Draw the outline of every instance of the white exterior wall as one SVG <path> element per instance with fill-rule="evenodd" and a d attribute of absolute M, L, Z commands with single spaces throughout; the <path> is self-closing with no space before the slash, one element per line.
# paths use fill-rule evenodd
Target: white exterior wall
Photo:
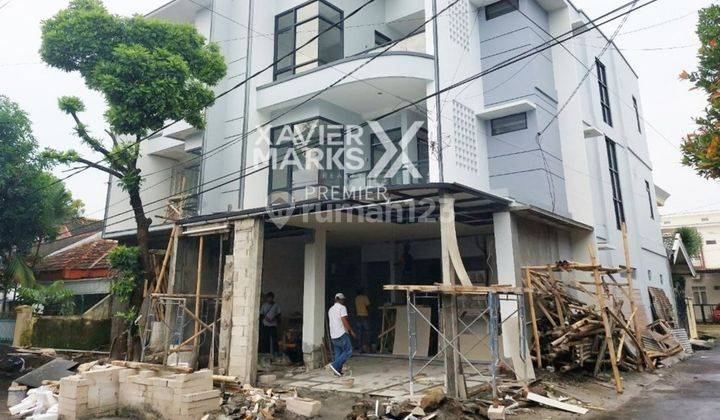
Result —
<path fill-rule="evenodd" d="M 632 103 L 633 95 L 642 107 L 637 76 L 619 52 L 611 47 L 601 58 L 607 69 L 614 126 L 603 123 L 595 68 L 569 106 L 553 122 L 543 141 L 552 156 L 549 172 L 556 177 L 560 206 L 557 213 L 595 228 L 594 235 L 573 234 L 569 243 L 551 244 L 569 259 L 587 260 L 586 246 L 598 244 L 602 264 L 613 265 L 625 264 L 620 230 L 616 229 L 604 135 L 616 143 L 632 262 L 637 271 L 636 287 L 644 292 L 648 285 L 664 287 L 671 296 L 670 276 L 653 195 L 652 218 L 644 181 L 654 186 L 644 127 L 639 133 Z M 298 109 L 287 111 L 304 98 L 286 98 L 294 93 L 325 88 L 365 61 L 349 58 L 276 84 L 270 69 L 217 101 L 208 111 L 208 125 L 203 137 L 203 147 L 206 152 L 234 139 L 231 145 L 205 158 L 202 168 L 202 189 L 213 189 L 201 196 L 200 213 L 205 215 L 243 209 L 265 208 L 268 198 L 268 171 L 254 164 L 268 154 L 264 137 L 254 133 L 243 139 L 243 130 L 252 130 L 281 115 L 275 126 L 319 116 L 345 124 L 361 123 L 372 114 L 396 107 L 409 92 L 421 97 L 435 91 L 432 63 L 433 45 L 432 24 L 425 27 L 425 50 L 426 54 L 388 55 L 347 80 L 347 86 L 339 86 Z M 306 1 L 302 0 L 248 1 L 215 0 L 207 3 L 216 13 L 180 0 L 155 13 L 157 17 L 192 22 L 220 46 L 228 66 L 227 77 L 214 89 L 219 94 L 274 62 L 274 16 Z M 476 117 L 491 106 L 506 104 L 511 98 L 500 98 L 498 103 L 490 103 L 485 77 L 441 95 L 444 164 L 443 181 L 454 182 L 510 198 L 518 197 L 511 191 L 491 188 L 488 121 Z M 549 38 L 517 12 L 500 18 L 522 29 L 517 35 L 505 36 L 507 45 L 487 44 L 489 21 L 485 21 L 484 6 L 493 2 L 488 0 L 469 0 L 461 2 L 438 19 L 440 88 L 485 70 L 484 65 L 494 53 L 512 54 L 515 42 L 540 42 Z M 546 120 L 566 102 L 606 42 L 595 30 L 565 44 L 582 63 L 559 46 L 543 53 L 527 70 L 507 80 L 505 91 L 517 91 L 537 104 L 537 109 L 528 113 L 528 121 Z M 397 38 L 432 16 L 430 0 L 377 0 L 344 23 L 344 55 L 348 57 L 374 47 L 374 29 Z M 576 22 L 588 20 L 564 0 L 520 0 L 521 9 L 555 36 L 567 32 Z M 426 119 L 430 140 L 437 143 L 434 98 L 425 102 L 428 118 L 416 109 L 405 111 L 383 121 L 384 128 L 407 127 L 413 121 Z M 363 3 L 359 0 L 332 0 L 346 15 Z M 430 181 L 440 181 L 436 153 L 430 152 Z M 146 173 L 163 164 L 149 157 L 140 163 Z M 604 136 L 586 138 L 583 131 L 590 126 L 599 129 Z M 275 86 L 284 86 L 283 95 L 265 95 Z M 237 181 L 244 157 L 248 175 Z M 518 164 L 508 148 L 504 162 Z M 446 7 L 451 0 L 437 0 L 438 11 Z M 112 187 L 109 201 L 117 201 L 118 192 Z M 387 92 L 381 96 L 375 96 L 379 85 Z M 534 136 L 535 131 L 529 130 L 516 136 Z M 147 193 L 148 201 L 163 194 Z M 537 187 L 537 196 L 548 192 Z M 525 185 L 524 195 L 534 189 Z M 248 38 L 248 25 L 253 28 Z"/>

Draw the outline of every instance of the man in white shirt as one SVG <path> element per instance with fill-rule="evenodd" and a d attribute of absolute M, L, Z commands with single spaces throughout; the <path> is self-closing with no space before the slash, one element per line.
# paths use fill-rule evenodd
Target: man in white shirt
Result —
<path fill-rule="evenodd" d="M 349 323 L 347 309 L 345 305 L 345 297 L 343 293 L 337 293 L 335 296 L 335 303 L 328 311 L 329 329 L 333 347 L 334 357 L 334 361 L 328 366 L 336 376 L 341 376 L 343 366 L 352 355 L 352 344 L 350 339 L 350 335 L 355 338 L 357 336 Z"/>

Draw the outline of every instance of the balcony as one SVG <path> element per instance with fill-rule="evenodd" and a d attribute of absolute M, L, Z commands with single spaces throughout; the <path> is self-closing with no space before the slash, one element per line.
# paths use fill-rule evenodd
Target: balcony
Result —
<path fill-rule="evenodd" d="M 426 54 L 426 33 L 421 32 L 399 42 L 388 50 L 388 53 L 395 52 Z M 370 55 L 384 51 L 393 41 L 386 44 L 376 47 L 364 52 L 355 55 Z"/>

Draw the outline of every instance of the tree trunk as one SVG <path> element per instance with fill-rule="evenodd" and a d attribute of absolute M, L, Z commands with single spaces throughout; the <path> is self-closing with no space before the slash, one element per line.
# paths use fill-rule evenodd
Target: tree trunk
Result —
<path fill-rule="evenodd" d="M 135 219 L 137 226 L 137 239 L 139 252 L 145 278 L 150 286 L 154 282 L 155 272 L 150 252 L 150 241 L 149 228 L 152 220 L 146 217 L 138 188 L 133 188 L 128 190 L 130 201 L 134 214 Z M 138 309 L 142 298 L 142 283 L 135 290 L 133 294 L 133 299 L 131 299 L 131 305 L 137 305 Z M 136 296 L 138 300 L 135 300 Z"/>

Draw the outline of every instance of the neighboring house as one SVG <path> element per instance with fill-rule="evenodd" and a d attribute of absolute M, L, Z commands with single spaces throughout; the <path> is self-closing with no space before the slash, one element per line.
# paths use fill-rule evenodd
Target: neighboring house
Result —
<path fill-rule="evenodd" d="M 686 276 L 686 296 L 692 298 L 695 305 L 705 305 L 696 307 L 696 317 L 700 322 L 704 319 L 709 321 L 712 317 L 712 310 L 716 304 L 720 304 L 720 211 L 701 212 L 662 215 L 662 229 L 665 234 L 673 234 L 678 227 L 688 227 L 695 228 L 701 234 L 703 239 L 700 255 L 693 259 L 693 263 L 697 272 L 696 276 Z M 705 313 L 703 318 L 703 309 Z"/>
<path fill-rule="evenodd" d="M 109 294 L 110 274 L 110 269 L 107 259 L 107 254 L 117 246 L 117 241 L 102 239 L 99 232 L 60 250 L 54 252 L 43 258 L 35 267 L 37 282 L 42 285 L 48 285 L 55 281 L 63 281 L 64 285 L 75 293 L 75 314 L 81 314 L 92 307 Z"/>
<path fill-rule="evenodd" d="M 65 248 L 73 244 L 96 234 L 102 230 L 103 226 L 103 220 L 93 219 L 84 217 L 80 217 L 69 222 L 62 226 L 56 238 L 40 244 L 38 251 L 38 257 L 43 257 L 58 250 Z"/>
<path fill-rule="evenodd" d="M 175 0 L 151 13 L 151 17 L 192 24 L 223 51 L 229 70 L 215 91 L 221 93 L 290 52 L 286 59 L 221 98 L 207 112 L 207 128 L 200 132 L 181 122 L 142 143 L 139 166 L 146 176 L 142 194 L 149 217 L 165 214 L 161 201 L 193 187 L 199 198 L 188 203 L 170 263 L 168 290 L 177 293 L 195 293 L 198 255 L 203 259 L 201 293 L 216 293 L 228 262 L 233 263 L 224 311 L 232 311 L 232 323 L 222 322 L 219 370 L 254 381 L 259 291 L 273 291 L 285 314 L 302 313 L 302 347 L 308 367 L 320 366 L 326 310 L 338 290 L 352 297 L 360 285 L 374 304 L 405 299 L 382 291 L 384 283 L 427 284 L 441 282 L 441 240 L 437 219 L 440 199 L 454 199 L 455 225 L 463 263 L 476 284 L 520 284 L 520 267 L 566 260 L 589 262 L 588 247 L 596 250 L 603 266 L 625 265 L 621 226 L 627 224 L 631 262 L 647 319 L 651 319 L 648 286 L 662 288 L 672 300 L 671 274 L 661 232 L 637 75 L 619 49 L 613 46 L 601 55 L 607 36 L 595 28 L 560 45 L 495 71 L 441 95 L 439 114 L 434 99 L 422 100 L 436 91 L 436 72 L 441 89 L 495 66 L 556 36 L 589 28 L 589 17 L 567 0 L 461 1 L 438 20 L 437 58 L 432 24 L 383 53 L 384 45 L 407 36 L 432 15 L 430 0 L 377 0 L 312 43 L 294 52 L 294 48 L 338 22 L 364 2 L 357 0 L 290 1 Z M 353 168 L 300 168 L 264 164 L 273 151 L 281 156 L 300 147 L 282 141 L 287 132 L 310 139 L 303 149 L 326 152 L 360 164 Z M 104 237 L 132 243 L 135 227 L 126 195 L 112 181 L 109 186 Z M 160 221 L 151 227 L 155 248 L 165 248 L 172 224 Z M 319 142 L 314 122 L 343 140 L 333 144 Z M 365 127 L 360 137 L 352 137 L 336 125 Z M 368 130 L 364 122 L 378 120 L 384 134 Z M 233 345 L 227 354 L 221 348 L 226 333 Z M 372 212 L 382 222 L 368 223 Z M 438 0 L 438 11 L 450 2 Z"/>

